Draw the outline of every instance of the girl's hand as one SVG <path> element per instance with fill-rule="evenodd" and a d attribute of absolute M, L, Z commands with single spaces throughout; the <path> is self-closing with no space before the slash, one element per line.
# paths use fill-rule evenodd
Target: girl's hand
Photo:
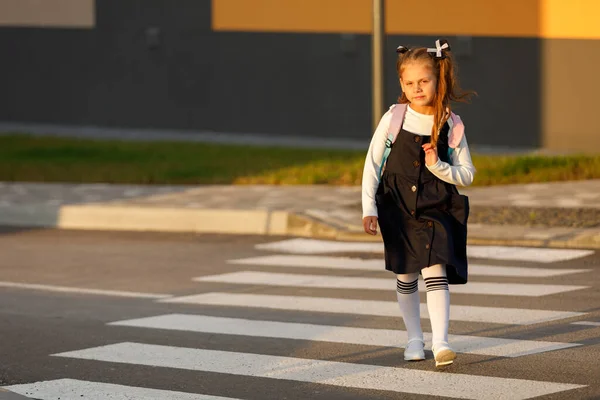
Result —
<path fill-rule="evenodd" d="M 422 146 L 422 147 L 425 152 L 425 162 L 427 166 L 431 166 L 437 163 L 438 159 L 438 155 L 437 148 L 433 147 L 431 143 L 427 143 L 423 145 Z"/>
<path fill-rule="evenodd" d="M 377 233 L 377 229 L 378 217 L 374 216 L 367 216 L 363 218 L 363 227 L 366 233 L 372 235 L 376 235 Z"/>

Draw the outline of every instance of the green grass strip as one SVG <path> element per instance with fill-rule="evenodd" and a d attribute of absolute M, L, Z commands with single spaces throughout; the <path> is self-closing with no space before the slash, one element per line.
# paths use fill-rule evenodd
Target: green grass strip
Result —
<path fill-rule="evenodd" d="M 284 185 L 307 184 L 360 185 L 365 151 L 296 149 L 196 143 L 98 141 L 18 135 L 0 136 L 0 181 L 102 183 L 157 184 L 279 184 Z M 473 160 L 478 172 L 473 185 L 485 185 L 591 179 L 600 179 L 600 155 L 544 156 L 540 155 L 508 156 L 474 155 Z"/>

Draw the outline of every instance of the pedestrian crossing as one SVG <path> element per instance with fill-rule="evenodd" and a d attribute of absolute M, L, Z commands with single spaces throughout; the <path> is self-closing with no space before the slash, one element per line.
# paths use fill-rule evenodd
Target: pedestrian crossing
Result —
<path fill-rule="evenodd" d="M 381 243 L 357 243 L 304 239 L 265 242 L 254 246 L 262 255 L 227 260 L 228 270 L 218 274 L 190 277 L 198 286 L 198 292 L 175 296 L 163 295 L 147 300 L 172 307 L 185 306 L 185 313 L 176 312 L 107 322 L 108 326 L 161 332 L 171 340 L 168 345 L 129 341 L 76 349 L 50 354 L 51 358 L 126 365 L 132 368 L 145 366 L 266 380 L 270 382 L 296 382 L 346 389 L 374 390 L 392 393 L 467 399 L 526 399 L 585 388 L 580 384 L 509 377 L 415 368 L 402 360 L 402 350 L 398 351 L 398 365 L 381 365 L 372 362 L 308 358 L 292 353 L 284 355 L 263 354 L 259 346 L 248 352 L 218 349 L 190 347 L 189 342 L 178 346 L 176 332 L 279 341 L 302 341 L 305 345 L 334 343 L 340 346 L 370 346 L 389 349 L 401 349 L 408 339 L 405 330 L 363 326 L 359 318 L 379 317 L 401 323 L 400 311 L 395 298 L 395 279 L 391 273 L 387 279 L 381 277 L 385 266 L 382 258 L 372 258 L 373 254 L 384 254 Z M 516 327 L 547 323 L 577 324 L 576 319 L 586 317 L 586 310 L 554 310 L 512 307 L 507 300 L 517 297 L 534 299 L 589 290 L 587 285 L 553 284 L 538 283 L 540 279 L 562 277 L 590 272 L 584 269 L 555 268 L 552 263 L 578 259 L 594 253 L 586 250 L 523 248 L 492 246 L 469 246 L 469 258 L 504 263 L 500 265 L 474 262 L 468 267 L 472 281 L 465 285 L 451 285 L 451 294 L 468 295 L 468 304 L 451 304 L 450 317 L 454 324 L 479 324 L 483 326 Z M 16 393 L 38 399 L 126 399 L 221 400 L 242 398 L 220 397 L 214 394 L 191 393 L 66 378 L 5 387 Z M 452 334 L 452 328 L 448 339 L 458 353 L 491 359 L 496 358 L 516 360 L 521 357 L 546 355 L 565 350 L 581 348 L 581 343 L 564 342 L 483 335 L 480 329 L 474 329 L 468 334 Z M 219 315 L 219 310 L 259 310 L 242 317 L 203 315 L 208 306 Z M 326 298 L 307 294 L 303 289 L 333 290 Z M 492 306 L 482 306 L 478 300 L 487 296 L 496 296 Z M 287 289 L 287 295 L 269 293 L 268 288 Z M 375 300 L 371 296 L 388 293 L 389 300 Z M 426 304 L 421 304 L 422 319 L 429 318 Z M 296 313 L 306 316 L 300 320 L 285 320 Z M 431 334 L 425 331 L 425 341 L 431 345 Z M 510 262 L 529 263 L 525 268 Z M 346 317 L 343 324 L 339 323 L 341 315 Z M 358 257 L 365 253 L 370 255 L 366 258 Z M 273 399 L 283 397 L 274 393 Z"/>
<path fill-rule="evenodd" d="M 457 374 L 446 374 L 392 367 L 384 367 L 366 364 L 329 361 L 246 353 L 187 348 L 136 343 L 120 343 L 76 351 L 56 354 L 53 356 L 89 360 L 199 371 L 205 371 L 226 374 L 331 385 L 339 387 L 390 391 L 404 393 L 474 399 L 489 398 L 499 398 L 508 392 L 515 395 L 511 399 L 524 399 L 584 387 L 579 385 Z"/>

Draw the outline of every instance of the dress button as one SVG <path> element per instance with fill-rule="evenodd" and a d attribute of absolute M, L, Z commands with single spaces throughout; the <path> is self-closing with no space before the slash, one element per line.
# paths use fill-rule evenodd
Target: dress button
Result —
<path fill-rule="evenodd" d="M 415 136 L 414 139 L 415 142 L 417 143 L 421 141 L 421 140 L 420 136 Z"/>
<path fill-rule="evenodd" d="M 430 248 L 430 245 L 428 244 L 426 244 L 425 248 L 428 249 Z"/>
<path fill-rule="evenodd" d="M 414 162 L 413 160 L 413 165 L 414 167 L 418 167 L 420 166 L 420 162 L 416 160 Z"/>
<path fill-rule="evenodd" d="M 417 187 L 413 185 L 411 188 L 412 192 L 416 192 L 417 188 Z"/>

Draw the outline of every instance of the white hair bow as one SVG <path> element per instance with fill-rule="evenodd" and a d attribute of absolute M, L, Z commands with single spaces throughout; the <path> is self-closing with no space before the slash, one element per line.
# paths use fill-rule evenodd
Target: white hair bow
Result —
<path fill-rule="evenodd" d="M 449 45 L 447 41 L 446 42 L 445 40 L 443 44 L 441 44 L 440 39 L 436 40 L 436 48 L 429 48 L 428 47 L 427 52 L 432 53 L 436 53 L 436 57 L 439 58 L 443 58 L 443 53 L 441 52 L 445 49 L 449 49 Z"/>

